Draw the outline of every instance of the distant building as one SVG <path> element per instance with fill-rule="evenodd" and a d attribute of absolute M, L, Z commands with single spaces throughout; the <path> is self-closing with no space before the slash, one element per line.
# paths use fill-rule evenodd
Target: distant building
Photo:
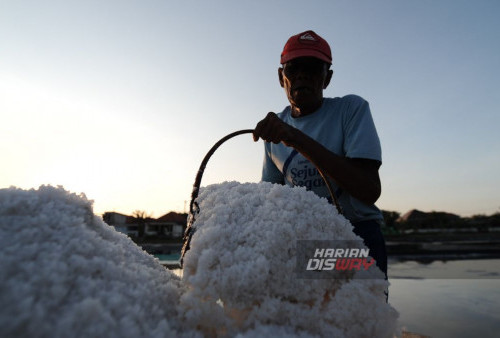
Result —
<path fill-rule="evenodd" d="M 158 218 L 153 224 L 156 224 L 162 227 L 163 234 L 171 238 L 182 238 L 187 224 L 187 214 L 182 214 L 174 212 L 170 212 Z"/>
<path fill-rule="evenodd" d="M 109 225 L 114 227 L 117 231 L 125 234 L 129 236 L 138 236 L 138 225 L 135 221 L 134 217 L 122 214 L 115 212 L 105 212 L 102 217 L 105 223 Z"/>
<path fill-rule="evenodd" d="M 176 239 L 182 238 L 187 224 L 187 214 L 181 214 L 173 212 L 170 212 L 156 219 L 148 218 L 144 220 L 144 237 L 160 237 Z M 129 236 L 134 237 L 138 236 L 140 223 L 138 221 L 135 217 L 129 216 L 114 212 L 107 212 L 103 214 L 103 220 L 108 224 L 114 227 L 118 231 L 128 235 Z"/>

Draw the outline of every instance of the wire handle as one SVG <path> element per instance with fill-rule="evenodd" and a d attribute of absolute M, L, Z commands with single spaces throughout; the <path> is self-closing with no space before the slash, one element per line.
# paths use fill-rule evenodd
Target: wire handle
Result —
<path fill-rule="evenodd" d="M 184 242 L 181 252 L 180 264 L 182 269 L 184 255 L 190 248 L 190 242 L 194 232 L 193 224 L 195 220 L 195 215 L 199 213 L 199 207 L 197 202 L 195 201 L 198 196 L 202 177 L 207 164 L 212 155 L 219 147 L 221 145 L 228 140 L 236 136 L 243 134 L 253 133 L 254 129 L 243 129 L 245 130 L 240 130 L 227 135 L 221 139 L 211 148 L 202 161 L 196 176 L 191 196 L 190 207 L 190 212 L 187 227 L 183 238 Z M 333 202 L 336 207 L 339 214 L 343 214 L 339 203 L 335 195 L 330 182 L 322 171 L 322 170 L 317 167 L 319 173 L 325 182 Z"/>

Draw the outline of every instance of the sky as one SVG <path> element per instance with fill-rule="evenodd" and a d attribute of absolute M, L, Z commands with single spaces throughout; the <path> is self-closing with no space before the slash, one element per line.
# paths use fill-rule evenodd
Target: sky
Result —
<path fill-rule="evenodd" d="M 0 187 L 37 188 L 41 185 L 58 185 L 94 200 L 94 211 L 99 214 L 109 210 L 131 215 L 135 210 L 144 210 L 156 218 L 170 211 L 187 212 L 196 172 L 205 154 L 223 136 L 240 129 L 252 129 L 270 111 L 281 112 L 288 103 L 278 80 L 279 56 L 286 40 L 292 35 L 311 29 L 327 40 L 332 47 L 334 76 L 323 96 L 339 97 L 349 94 L 360 95 L 369 102 L 382 146 L 383 163 L 380 169 L 382 195 L 377 204 L 378 208 L 404 213 L 414 208 L 424 211 L 448 211 L 464 216 L 500 212 L 500 113 L 495 99 L 499 96 L 500 60 L 500 2 L 494 0 L 294 1 L 171 1 L 161 0 L 55 1 L 0 0 Z M 263 141 L 255 143 L 248 133 L 232 139 L 221 146 L 208 163 L 201 185 L 226 181 L 259 182 L 263 155 Z"/>

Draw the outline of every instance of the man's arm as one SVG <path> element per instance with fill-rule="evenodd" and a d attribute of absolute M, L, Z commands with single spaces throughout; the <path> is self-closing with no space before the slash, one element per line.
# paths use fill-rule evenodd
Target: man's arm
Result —
<path fill-rule="evenodd" d="M 342 188 L 354 197 L 367 204 L 374 204 L 381 194 L 381 186 L 378 171 L 381 162 L 375 160 L 355 158 L 348 158 L 337 155 L 326 148 L 322 145 L 299 130 L 285 123 L 275 113 L 269 113 L 266 118 L 259 122 L 256 127 L 253 134 L 254 142 L 261 138 L 266 142 L 282 143 L 295 149 L 316 166 L 322 170 Z"/>

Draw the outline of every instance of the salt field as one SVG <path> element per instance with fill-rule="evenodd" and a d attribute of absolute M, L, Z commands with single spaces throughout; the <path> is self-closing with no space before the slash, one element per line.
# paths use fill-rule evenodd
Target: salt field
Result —
<path fill-rule="evenodd" d="M 416 332 L 433 337 L 451 338 L 456 337 L 497 337 L 500 330 L 500 259 L 483 259 L 477 260 L 438 261 L 426 264 L 411 261 L 395 263 L 389 262 L 389 276 L 391 284 L 389 294 L 389 301 L 400 313 L 399 323 L 404 329 L 411 332 Z M 449 269 L 450 273 L 442 273 L 436 279 L 427 271 L 434 268 Z M 456 279 L 457 275 L 463 276 Z"/>

